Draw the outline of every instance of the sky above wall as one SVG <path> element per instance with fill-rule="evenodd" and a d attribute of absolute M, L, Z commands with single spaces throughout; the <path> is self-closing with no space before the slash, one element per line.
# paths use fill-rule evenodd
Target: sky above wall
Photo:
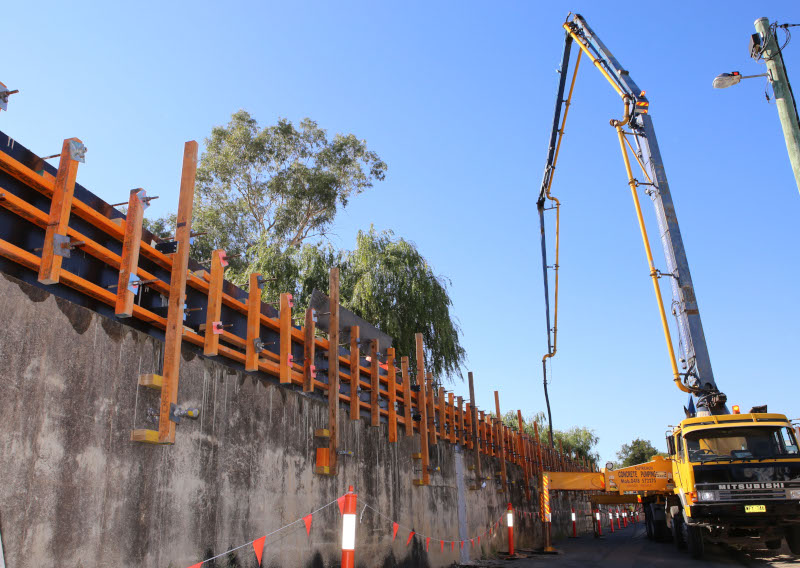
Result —
<path fill-rule="evenodd" d="M 569 10 L 579 10 L 647 95 L 683 235 L 717 382 L 733 405 L 764 404 L 793 418 L 800 416 L 798 397 L 800 195 L 793 179 L 775 107 L 764 99 L 765 80 L 753 79 L 726 90 L 713 90 L 710 81 L 721 72 L 763 73 L 765 67 L 748 58 L 748 42 L 756 17 L 800 24 L 799 4 L 791 2 L 618 3 L 464 2 L 170 2 L 37 4 L 36 16 L 24 2 L 4 5 L 0 28 L 5 46 L 0 81 L 21 91 L 0 118 L 0 129 L 41 155 L 58 153 L 63 138 L 78 136 L 89 148 L 77 180 L 110 203 L 125 201 L 130 187 L 143 187 L 159 198 L 147 212 L 153 218 L 176 208 L 183 141 L 201 141 L 238 109 L 247 109 L 265 126 L 284 116 L 294 122 L 310 116 L 331 134 L 349 131 L 364 139 L 389 165 L 387 180 L 353 201 L 337 219 L 332 240 L 336 247 L 353 248 L 357 232 L 373 224 L 414 242 L 439 274 L 448 278 L 481 409 L 494 409 L 493 390 L 498 389 L 503 410 L 520 408 L 526 416 L 545 408 L 540 363 L 546 344 L 536 199 L 545 160 L 563 42 L 562 24 Z M 561 301 L 558 354 L 552 361 L 550 396 L 555 428 L 586 425 L 599 434 L 602 459 L 611 459 L 622 444 L 642 436 L 663 450 L 666 427 L 682 419 L 686 396 L 675 389 L 616 136 L 607 121 L 622 114 L 621 102 L 602 77 L 583 60 L 552 191 L 562 200 Z M 800 86 L 800 31 L 784 53 L 790 76 Z M 651 206 L 643 201 L 659 268 L 665 269 Z M 467 383 L 455 385 L 455 393 L 468 396 Z"/>

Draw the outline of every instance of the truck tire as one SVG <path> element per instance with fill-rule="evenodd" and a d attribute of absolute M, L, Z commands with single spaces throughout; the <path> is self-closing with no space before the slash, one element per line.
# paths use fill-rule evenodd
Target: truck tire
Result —
<path fill-rule="evenodd" d="M 648 507 L 645 507 L 645 523 L 647 538 L 650 540 L 654 540 L 654 531 L 652 514 L 651 513 L 649 505 Z"/>
<path fill-rule="evenodd" d="M 791 552 L 795 555 L 800 555 L 800 526 L 791 526 L 785 528 L 785 535 L 787 544 Z"/>
<path fill-rule="evenodd" d="M 698 527 L 689 525 L 684 522 L 682 526 L 684 536 L 690 556 L 695 559 L 701 559 L 704 554 L 704 546 L 702 530 Z"/>
<path fill-rule="evenodd" d="M 670 536 L 670 533 L 667 524 L 665 520 L 654 520 L 654 532 L 655 540 L 661 542 L 668 540 Z"/>
<path fill-rule="evenodd" d="M 776 550 L 780 548 L 782 543 L 782 539 L 778 538 L 779 539 L 766 540 L 764 544 L 765 544 L 766 548 L 770 550 Z"/>
<path fill-rule="evenodd" d="M 682 517 L 682 513 L 679 512 L 678 515 L 672 516 L 672 531 L 673 541 L 676 547 L 681 550 L 686 548 L 686 541 L 684 537 L 682 526 L 685 523 Z"/>

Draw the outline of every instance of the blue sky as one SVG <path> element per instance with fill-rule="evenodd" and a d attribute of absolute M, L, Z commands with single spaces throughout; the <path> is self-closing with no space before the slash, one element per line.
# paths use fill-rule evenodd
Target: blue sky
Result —
<path fill-rule="evenodd" d="M 520 407 L 526 415 L 544 408 L 540 360 L 546 345 L 535 201 L 545 157 L 563 39 L 561 25 L 570 9 L 581 12 L 647 94 L 685 242 L 717 382 L 744 409 L 763 403 L 794 418 L 800 416 L 797 394 L 800 305 L 797 300 L 800 195 L 794 184 L 774 104 L 766 104 L 762 78 L 725 90 L 712 90 L 710 81 L 720 72 L 762 73 L 763 67 L 748 58 L 747 45 L 756 17 L 800 24 L 798 2 L 644 3 L 624 11 L 618 3 L 460 2 L 342 2 L 226 3 L 43 3 L 36 18 L 24 3 L 7 3 L 0 26 L 6 47 L 0 80 L 21 91 L 0 118 L 0 129 L 42 155 L 58 153 L 62 138 L 78 136 L 90 149 L 78 181 L 110 202 L 125 201 L 130 187 L 144 187 L 160 197 L 147 212 L 154 217 L 175 208 L 183 141 L 204 138 L 239 108 L 247 109 L 263 124 L 311 117 L 330 132 L 354 132 L 389 164 L 388 179 L 354 201 L 336 220 L 334 245 L 351 249 L 357 231 L 373 224 L 414 242 L 440 274 L 452 279 L 451 292 L 482 409 L 493 409 L 493 389 L 500 389 L 503 410 Z M 556 428 L 585 424 L 598 432 L 603 459 L 611 459 L 622 444 L 639 435 L 663 447 L 663 431 L 681 418 L 685 397 L 673 386 L 646 263 L 615 135 L 607 120 L 620 114 L 621 102 L 595 69 L 582 65 L 554 187 L 562 202 L 561 308 L 559 352 L 552 364 L 551 400 Z M 800 38 L 784 53 L 790 75 L 800 85 Z M 645 201 L 659 268 L 664 268 L 649 203 Z"/>

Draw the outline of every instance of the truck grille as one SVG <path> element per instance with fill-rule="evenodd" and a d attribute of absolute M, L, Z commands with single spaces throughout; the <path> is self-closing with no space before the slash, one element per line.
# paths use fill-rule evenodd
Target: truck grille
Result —
<path fill-rule="evenodd" d="M 717 497 L 715 501 L 720 502 L 750 502 L 770 500 L 786 500 L 788 489 L 797 489 L 800 484 L 788 482 L 732 482 L 730 483 L 700 483 L 696 484 L 697 491 L 714 491 Z"/>

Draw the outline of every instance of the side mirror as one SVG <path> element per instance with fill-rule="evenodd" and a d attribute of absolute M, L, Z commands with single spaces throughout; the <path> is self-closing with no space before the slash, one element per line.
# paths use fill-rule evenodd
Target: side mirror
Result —
<path fill-rule="evenodd" d="M 668 452 L 670 456 L 675 456 L 676 454 L 675 441 L 674 437 L 670 436 L 667 436 L 666 440 L 668 449 Z"/>

